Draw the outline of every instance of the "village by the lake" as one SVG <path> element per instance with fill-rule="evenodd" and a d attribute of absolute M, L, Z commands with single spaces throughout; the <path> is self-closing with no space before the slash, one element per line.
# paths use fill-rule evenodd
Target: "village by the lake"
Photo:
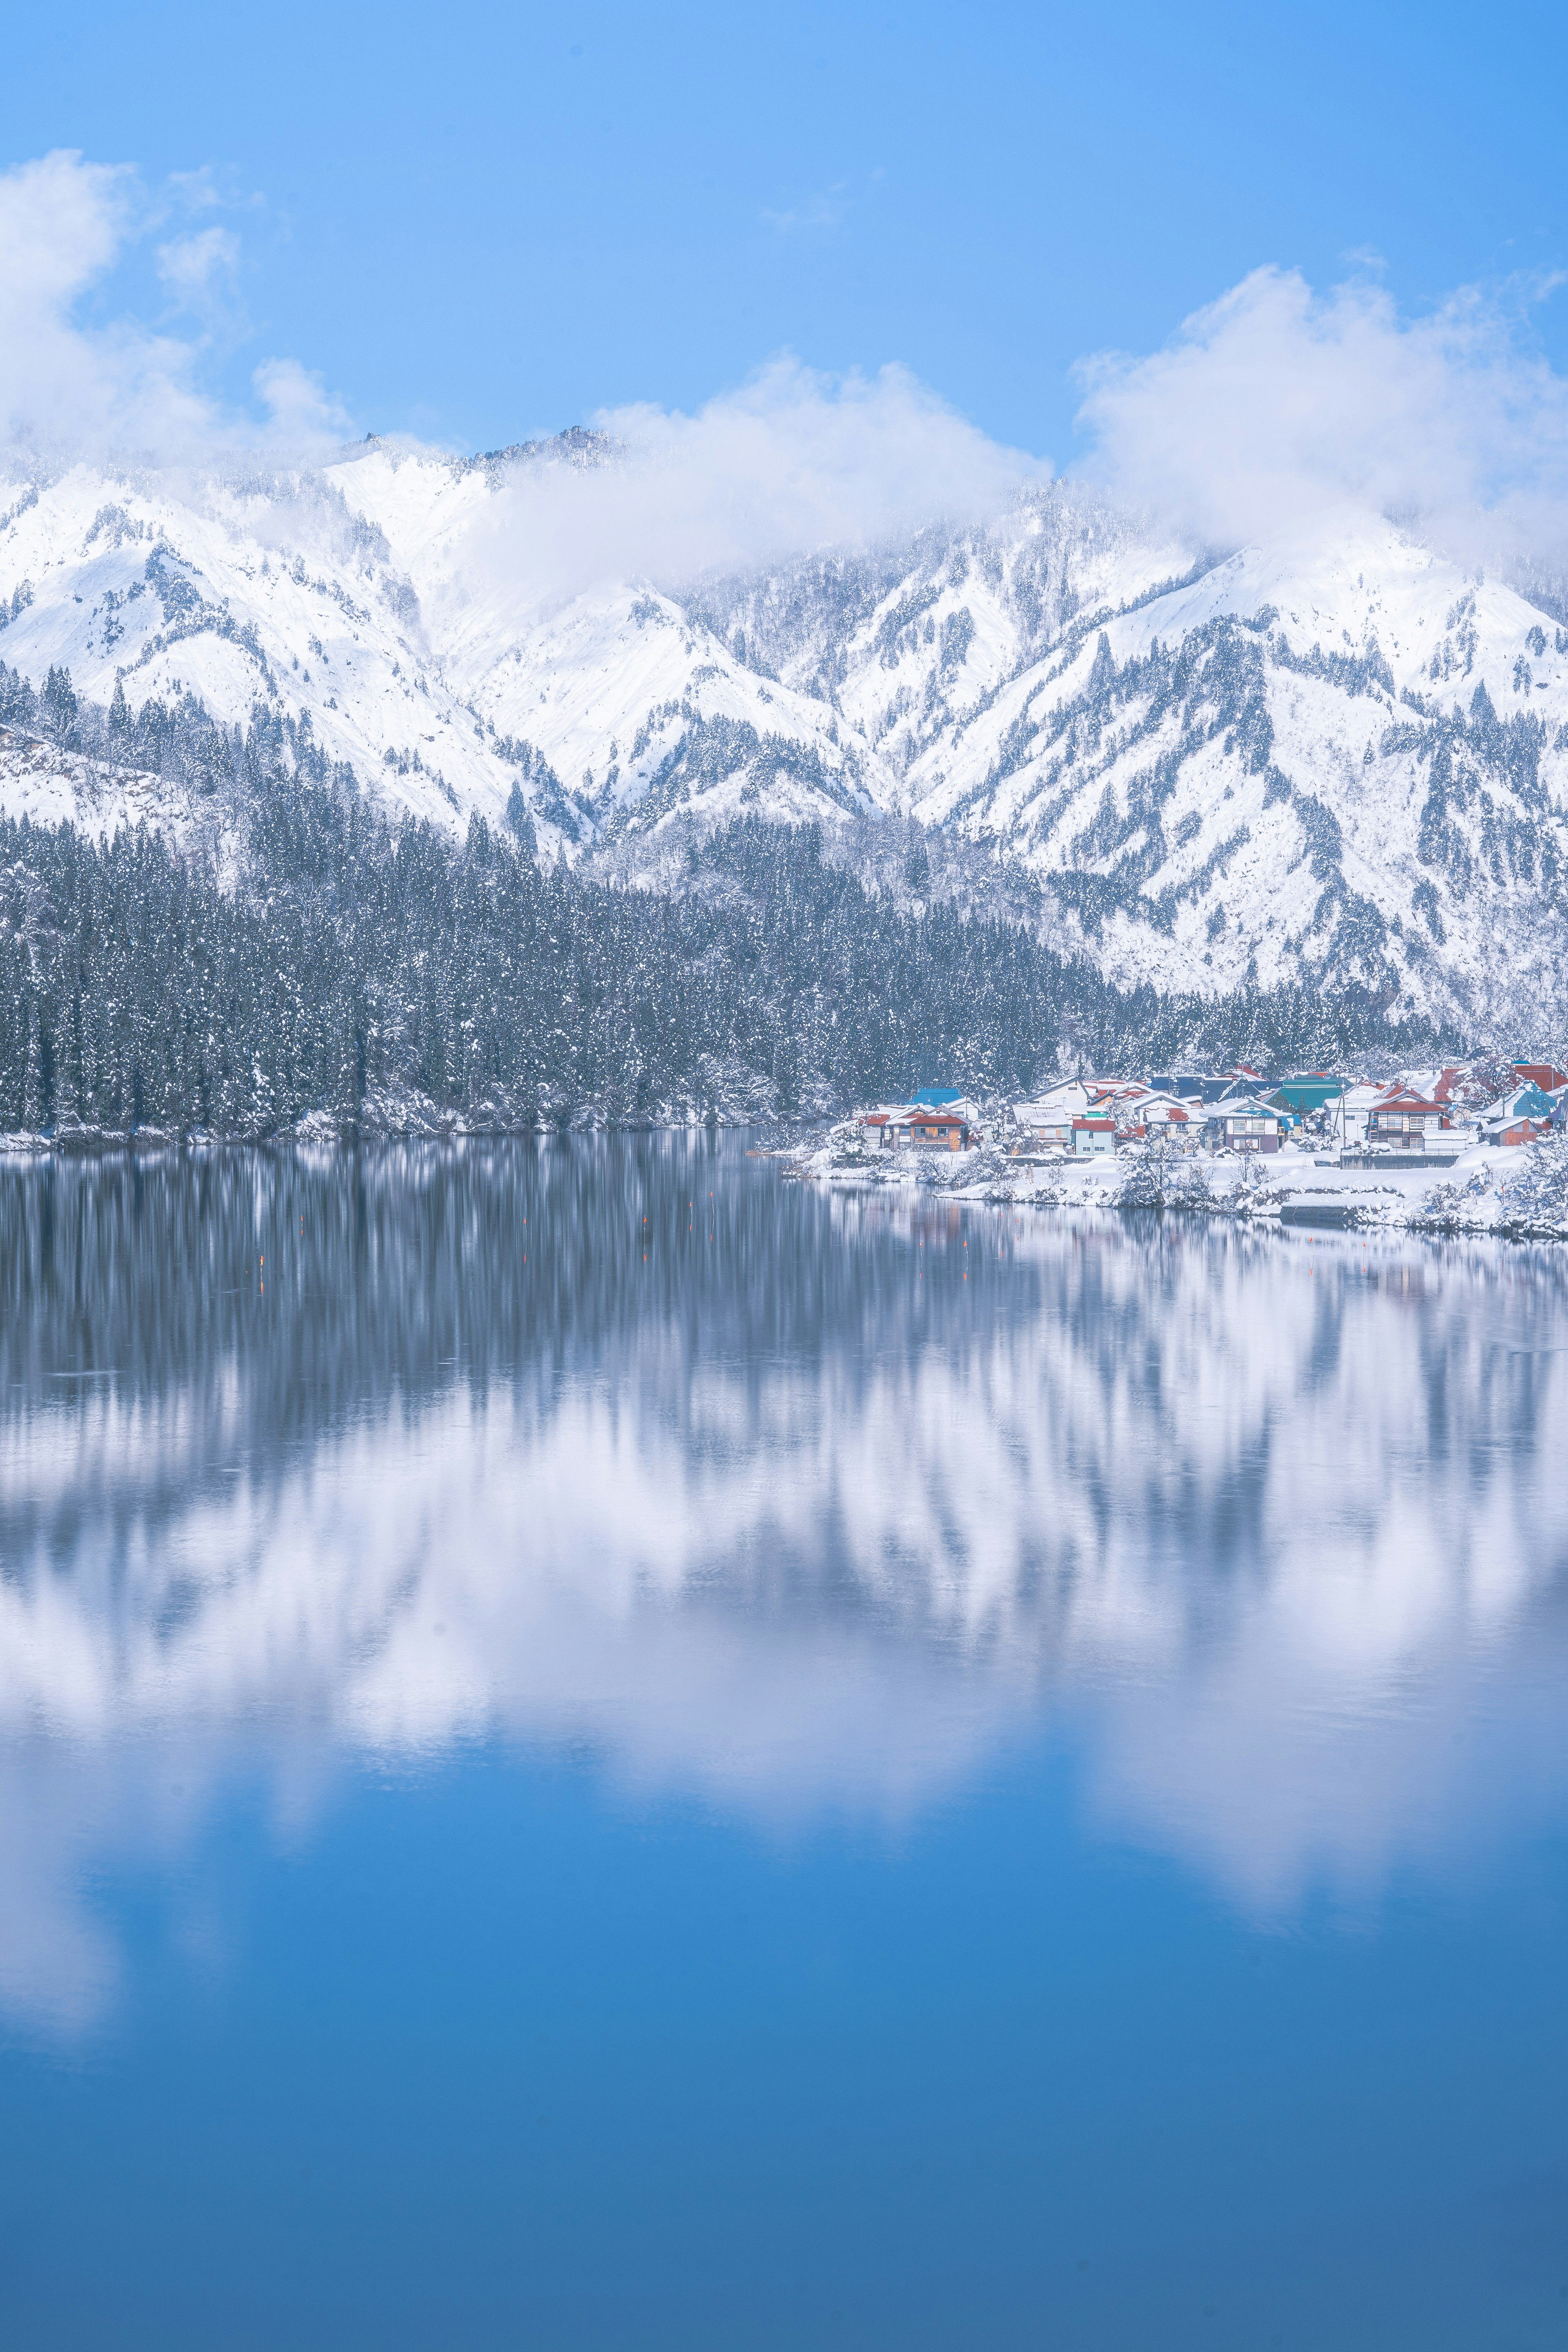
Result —
<path fill-rule="evenodd" d="M 1372 1077 L 1325 1070 L 1266 1072 L 1244 1062 L 1218 1071 L 1168 1069 L 1140 1076 L 1082 1073 L 1054 1083 L 1031 1100 L 978 1099 L 940 1084 L 918 1087 L 906 1099 L 867 1105 L 786 1155 L 793 1176 L 837 1185 L 928 1187 L 973 1201 L 1100 1209 L 1169 1208 L 1327 1227 L 1373 1225 L 1568 1237 L 1568 1075 L 1553 1059 L 1483 1057 Z"/>

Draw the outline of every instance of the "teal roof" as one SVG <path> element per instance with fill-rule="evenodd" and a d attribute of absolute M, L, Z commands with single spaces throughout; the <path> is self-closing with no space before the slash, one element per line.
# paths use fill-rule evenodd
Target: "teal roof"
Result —
<path fill-rule="evenodd" d="M 1309 1111 L 1321 1108 L 1327 1102 L 1337 1099 L 1348 1082 L 1337 1075 L 1315 1073 L 1300 1075 L 1282 1080 L 1268 1097 L 1273 1106 L 1297 1111 Z"/>

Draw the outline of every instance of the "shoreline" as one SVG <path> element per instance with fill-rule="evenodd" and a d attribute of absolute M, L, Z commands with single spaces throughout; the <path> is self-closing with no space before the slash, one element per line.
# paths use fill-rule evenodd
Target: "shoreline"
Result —
<path fill-rule="evenodd" d="M 791 1136 L 781 1121 L 706 1111 L 624 1120 L 596 1113 L 529 1123 L 473 1122 L 455 1113 L 434 1119 L 352 1123 L 321 1113 L 268 1134 L 237 1135 L 143 1127 L 129 1131 L 73 1129 L 51 1135 L 15 1131 L 0 1136 L 0 1162 L 106 1160 L 215 1151 L 346 1150 L 398 1145 L 564 1140 L 591 1136 L 756 1133 L 748 1157 L 777 1160 L 782 1180 L 863 1193 L 918 1194 L 967 1206 L 1215 1217 L 1281 1231 L 1406 1232 L 1416 1234 L 1568 1242 L 1568 1147 L 1563 1140 L 1501 1150 L 1479 1145 L 1444 1165 L 1345 1165 L 1303 1150 L 1265 1156 L 1191 1153 L 1159 1163 L 1136 1148 L 1078 1163 L 1065 1156 L 1022 1158 L 984 1144 L 957 1154 L 910 1148 L 883 1153 L 844 1149 L 842 1124 Z"/>
<path fill-rule="evenodd" d="M 858 1192 L 915 1191 L 973 1205 L 1215 1216 L 1286 1230 L 1380 1231 L 1568 1242 L 1568 1150 L 1561 1140 L 1501 1150 L 1479 1145 L 1440 1166 L 1342 1165 L 1329 1155 L 1293 1150 L 1269 1155 L 1191 1153 L 1159 1163 L 1137 1149 L 1076 1162 L 1065 1157 L 1017 1159 L 984 1144 L 959 1156 L 912 1149 L 855 1156 L 828 1139 L 785 1168 L 790 1179 Z"/>
<path fill-rule="evenodd" d="M 52 1158 L 79 1160 L 195 1150 L 356 1148 L 379 1144 L 567 1138 L 603 1134 L 731 1133 L 756 1129 L 776 1135 L 782 1123 L 748 1115 L 707 1112 L 622 1118 L 595 1114 L 520 1121 L 474 1121 L 458 1113 L 424 1122 L 349 1121 L 328 1114 L 311 1114 L 295 1124 L 263 1132 L 237 1133 L 195 1129 L 174 1130 L 146 1124 L 129 1130 L 73 1129 L 61 1132 L 15 1130 L 0 1133 L 0 1160 Z M 787 1152 L 792 1147 L 784 1141 L 769 1147 L 770 1152 Z"/>

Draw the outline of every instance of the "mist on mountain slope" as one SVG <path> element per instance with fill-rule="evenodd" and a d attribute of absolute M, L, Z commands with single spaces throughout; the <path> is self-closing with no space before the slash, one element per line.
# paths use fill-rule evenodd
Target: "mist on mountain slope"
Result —
<path fill-rule="evenodd" d="M 1047 936 L 1118 981 L 1205 992 L 1343 980 L 1436 1017 L 1493 1024 L 1561 984 L 1568 667 L 1552 582 L 1564 509 L 1564 389 L 1499 305 L 1466 296 L 1414 322 L 1366 285 L 1317 296 L 1292 274 L 1258 271 L 1149 357 L 1086 366 L 1085 452 L 1068 478 L 994 443 L 899 369 L 834 383 L 784 358 L 690 417 L 637 406 L 559 437 L 474 460 L 387 437 L 345 444 L 342 409 L 292 360 L 262 363 L 256 414 L 235 415 L 205 393 L 203 334 L 84 326 L 79 304 L 126 247 L 171 226 L 131 175 L 58 154 L 0 178 L 0 410 L 12 440 L 0 504 L 0 658 L 16 676 L 6 715 L 43 741 L 0 756 L 5 808 L 107 827 L 138 814 L 187 834 L 226 780 L 207 738 L 195 773 L 183 712 L 303 741 L 393 810 L 456 828 L 521 808 L 545 857 L 613 856 L 622 874 L 666 875 L 674 836 L 751 814 L 837 828 L 911 817 L 994 869 L 1030 876 Z M 232 233 L 188 220 L 158 250 L 169 282 L 193 285 L 232 266 Z M 153 775 L 138 792 L 82 764 L 118 696 Z M 1474 561 L 1482 547 L 1527 578 L 1528 597 Z M 68 672 L 76 718 L 43 689 Z"/>
<path fill-rule="evenodd" d="M 1081 362 L 1083 447 L 1068 472 L 1201 546 L 1227 550 L 1348 507 L 1395 519 L 1463 560 L 1509 553 L 1541 575 L 1561 571 L 1568 543 L 1568 386 L 1531 340 L 1531 316 L 1552 287 L 1459 288 L 1419 317 L 1404 318 L 1385 289 L 1366 276 L 1319 293 L 1296 271 L 1264 266 L 1180 324 L 1163 349 L 1145 355 L 1099 352 Z M 616 465 L 539 473 L 501 502 L 495 553 L 530 586 L 561 592 L 632 575 L 667 586 L 831 546 L 869 544 L 926 521 L 974 519 L 1005 506 L 1018 480 L 1049 478 L 1050 461 L 1000 446 L 897 364 L 834 381 L 783 354 L 690 416 L 643 402 L 588 420 L 616 448 Z M 26 464 L 134 459 L 174 474 L 278 459 L 320 464 L 354 431 L 347 407 L 299 357 L 273 353 L 254 367 L 250 407 L 238 411 L 211 392 L 213 304 L 240 268 L 241 243 L 199 173 L 150 189 L 134 169 L 58 151 L 0 173 L 0 444 Z M 153 251 L 168 310 L 155 329 L 133 315 L 89 324 L 87 309 L 128 256 Z"/>

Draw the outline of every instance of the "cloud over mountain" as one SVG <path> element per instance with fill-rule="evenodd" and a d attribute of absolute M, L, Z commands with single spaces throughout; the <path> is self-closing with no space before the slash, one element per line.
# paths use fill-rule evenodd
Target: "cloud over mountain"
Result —
<path fill-rule="evenodd" d="M 1263 268 L 1190 318 L 1163 349 L 1143 358 L 1107 353 L 1086 363 L 1082 423 L 1094 440 L 1086 471 L 1114 496 L 1165 515 L 1212 543 L 1234 545 L 1292 530 L 1339 507 L 1370 509 L 1420 527 L 1458 554 L 1494 549 L 1560 559 L 1568 549 L 1568 383 L 1530 343 L 1527 304 L 1461 289 L 1425 318 L 1405 319 L 1382 287 L 1352 281 L 1319 295 L 1298 271 Z"/>
<path fill-rule="evenodd" d="M 690 415 L 646 404 L 601 412 L 594 424 L 615 447 L 616 463 L 584 467 L 552 465 L 514 474 L 495 508 L 480 555 L 522 590 L 565 596 L 602 581 L 642 578 L 677 586 L 706 573 L 739 572 L 824 547 L 867 547 L 934 520 L 970 523 L 1003 507 L 1021 479 L 1048 472 L 1038 461 L 994 443 L 900 366 L 834 379 L 784 354 L 739 389 L 721 394 Z"/>
<path fill-rule="evenodd" d="M 205 322 L 217 282 L 233 275 L 239 259 L 238 237 L 218 223 L 186 231 L 184 216 L 211 203 L 205 183 L 188 177 L 152 198 L 132 166 L 97 163 L 64 149 L 0 172 L 0 440 L 57 457 L 82 451 L 184 460 L 224 447 L 315 447 L 343 434 L 349 420 L 300 362 L 265 359 L 252 377 L 262 413 L 239 414 L 224 404 L 209 389 L 211 350 Z M 181 333 L 127 314 L 96 324 L 82 315 L 89 298 L 101 293 L 119 262 L 172 225 L 178 233 L 163 236 L 155 249 L 159 281 L 179 314 L 197 323 Z"/>
<path fill-rule="evenodd" d="M 1531 310 L 1552 286 L 1459 290 L 1422 318 L 1404 317 L 1386 289 L 1361 279 L 1318 293 L 1298 271 L 1263 267 L 1186 320 L 1163 349 L 1142 355 L 1104 352 L 1082 363 L 1087 456 L 1076 471 L 1112 499 L 1209 546 L 1237 547 L 1350 509 L 1392 516 L 1464 560 L 1523 559 L 1539 570 L 1568 562 L 1568 385 L 1531 339 Z M 618 446 L 613 467 L 540 468 L 510 483 L 477 558 L 506 586 L 551 599 L 603 581 L 638 577 L 673 584 L 831 545 L 865 546 L 935 520 L 972 523 L 1005 505 L 1021 480 L 1048 476 L 1047 462 L 997 443 L 899 364 L 831 377 L 785 352 L 689 413 L 649 403 L 607 409 L 591 421 Z M 186 460 L 234 451 L 320 455 L 353 428 L 305 358 L 270 354 L 252 370 L 253 402 L 238 409 L 212 389 L 226 315 L 231 345 L 242 248 L 202 173 L 149 191 L 134 169 L 62 150 L 0 173 L 0 444 Z M 125 260 L 146 257 L 166 311 L 155 325 L 128 309 L 97 319 Z"/>

